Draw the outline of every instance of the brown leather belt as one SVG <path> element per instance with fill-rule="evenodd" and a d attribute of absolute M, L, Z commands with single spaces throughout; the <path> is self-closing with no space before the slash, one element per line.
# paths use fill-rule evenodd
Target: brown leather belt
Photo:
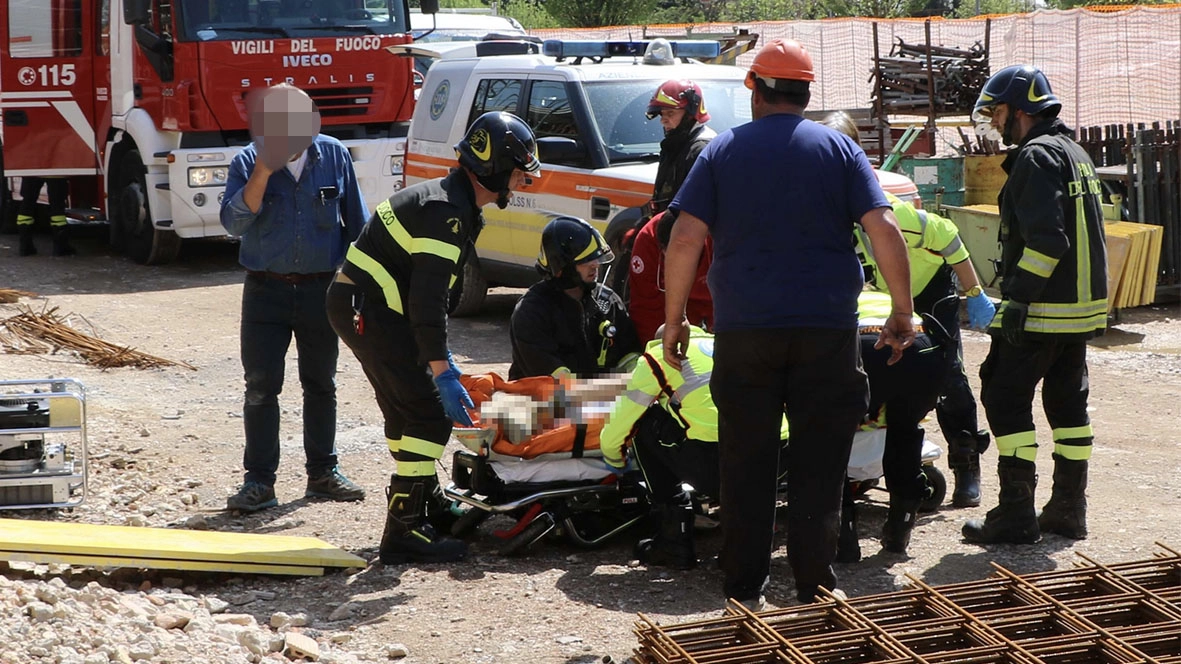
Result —
<path fill-rule="evenodd" d="M 266 271 L 261 271 L 247 270 L 248 275 L 259 278 L 277 280 L 291 285 L 321 280 L 329 280 L 336 272 L 298 273 L 278 273 Z"/>

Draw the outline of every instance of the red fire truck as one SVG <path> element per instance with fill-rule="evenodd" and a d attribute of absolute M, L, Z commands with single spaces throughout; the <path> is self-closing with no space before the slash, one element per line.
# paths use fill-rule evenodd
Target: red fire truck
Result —
<path fill-rule="evenodd" d="M 218 213 L 230 161 L 249 140 L 244 98 L 247 91 L 286 81 L 308 92 L 321 109 L 323 132 L 341 140 L 351 152 L 362 189 L 369 201 L 380 200 L 401 185 L 405 138 L 414 103 L 411 59 L 392 55 L 385 47 L 411 42 L 406 0 L 0 0 L 0 105 L 2 109 L 3 161 L 7 176 L 69 177 L 71 184 L 71 217 L 88 208 L 109 220 L 112 244 L 142 264 L 166 263 L 174 258 L 183 238 L 225 236 Z"/>

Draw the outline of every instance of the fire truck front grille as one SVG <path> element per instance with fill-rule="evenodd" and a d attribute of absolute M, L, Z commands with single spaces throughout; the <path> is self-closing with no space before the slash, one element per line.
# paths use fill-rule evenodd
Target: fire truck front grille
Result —
<path fill-rule="evenodd" d="M 329 117 L 363 116 L 369 112 L 370 107 L 374 105 L 374 88 L 369 86 L 308 89 L 306 91 L 316 103 L 322 116 Z"/>

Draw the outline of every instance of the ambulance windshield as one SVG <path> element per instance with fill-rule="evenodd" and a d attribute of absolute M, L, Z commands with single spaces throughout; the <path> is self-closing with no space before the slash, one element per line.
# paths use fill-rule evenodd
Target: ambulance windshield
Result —
<path fill-rule="evenodd" d="M 326 37 L 352 35 L 381 35 L 407 32 L 404 5 L 405 0 L 197 0 L 183 3 L 181 32 L 183 40 L 192 41 Z"/>
<path fill-rule="evenodd" d="M 603 80 L 586 83 L 585 88 L 591 112 L 612 163 L 656 159 L 659 155 L 663 131 L 658 120 L 648 120 L 646 116 L 647 107 L 653 93 L 666 79 L 647 80 Z M 705 92 L 706 108 L 711 117 L 707 125 L 719 133 L 750 120 L 750 92 L 744 87 L 743 79 L 738 77 L 724 80 L 696 79 Z"/>

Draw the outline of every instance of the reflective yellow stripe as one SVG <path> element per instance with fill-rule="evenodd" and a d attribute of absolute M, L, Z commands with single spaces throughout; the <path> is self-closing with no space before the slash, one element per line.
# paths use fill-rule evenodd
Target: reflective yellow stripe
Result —
<path fill-rule="evenodd" d="M 1070 461 L 1084 461 L 1089 459 L 1092 455 L 1092 445 L 1073 445 L 1055 444 L 1054 453 Z"/>
<path fill-rule="evenodd" d="M 370 275 L 382 290 L 388 307 L 400 314 L 404 313 L 401 296 L 396 281 L 382 265 L 353 244 L 349 248 L 345 259 Z"/>
<path fill-rule="evenodd" d="M 391 439 L 387 438 L 387 445 L 389 449 L 392 454 L 396 454 L 400 449 L 401 439 Z"/>
<path fill-rule="evenodd" d="M 1049 334 L 1078 334 L 1106 328 L 1106 312 L 1080 318 L 1053 318 L 1029 316 L 1026 321 L 1025 330 L 1029 332 Z"/>
<path fill-rule="evenodd" d="M 591 254 L 594 250 L 598 248 L 598 244 L 596 238 L 592 235 L 591 239 L 586 248 L 578 255 L 574 259 L 575 263 L 577 263 Z"/>
<path fill-rule="evenodd" d="M 401 441 L 401 447 L 399 451 L 417 454 L 432 459 L 441 459 L 445 445 L 410 436 L 404 436 Z"/>
<path fill-rule="evenodd" d="M 18 214 L 17 219 L 17 225 L 32 225 L 34 222 L 34 218 L 30 216 Z"/>
<path fill-rule="evenodd" d="M 1053 441 L 1058 442 L 1063 440 L 1078 439 L 1088 439 L 1093 438 L 1093 432 L 1091 424 L 1077 427 L 1069 427 L 1057 428 L 1053 430 Z"/>
<path fill-rule="evenodd" d="M 996 443 L 999 456 L 1018 456 L 1022 458 L 1028 458 L 1018 453 L 1021 449 L 1030 448 L 1034 450 L 1033 454 L 1036 455 L 1036 432 L 1032 430 L 996 437 Z"/>
<path fill-rule="evenodd" d="M 50 226 L 63 226 L 67 225 L 67 217 L 64 215 L 55 215 L 50 217 Z"/>
<path fill-rule="evenodd" d="M 1076 316 L 1088 316 L 1097 313 L 1105 313 L 1107 308 L 1107 301 L 1103 300 L 1085 301 L 1070 303 L 1061 303 L 1039 302 L 1031 303 L 1029 307 L 1029 314 L 1033 316 L 1062 318 Z"/>
<path fill-rule="evenodd" d="M 380 219 L 394 241 L 409 253 L 424 253 L 438 256 L 457 264 L 460 254 L 459 247 L 439 240 L 413 237 L 396 217 L 387 199 L 377 206 L 377 212 Z"/>
<path fill-rule="evenodd" d="M 572 374 L 571 370 L 564 366 L 561 366 L 554 370 L 551 374 L 552 377 L 557 378 L 563 378 L 571 376 Z"/>
<path fill-rule="evenodd" d="M 1075 200 L 1076 234 L 1075 240 L 1077 257 L 1076 264 L 1076 277 L 1077 281 L 1076 290 L 1079 301 L 1086 301 L 1092 298 L 1091 276 L 1090 249 L 1089 235 L 1084 207 L 1084 196 L 1079 195 Z"/>
<path fill-rule="evenodd" d="M 399 460 L 396 464 L 396 474 L 405 477 L 429 477 L 435 475 L 435 460 L 421 461 L 403 461 Z"/>
<path fill-rule="evenodd" d="M 1058 265 L 1059 260 L 1036 251 L 1026 246 L 1017 267 L 1042 278 L 1049 278 L 1054 269 Z"/>

